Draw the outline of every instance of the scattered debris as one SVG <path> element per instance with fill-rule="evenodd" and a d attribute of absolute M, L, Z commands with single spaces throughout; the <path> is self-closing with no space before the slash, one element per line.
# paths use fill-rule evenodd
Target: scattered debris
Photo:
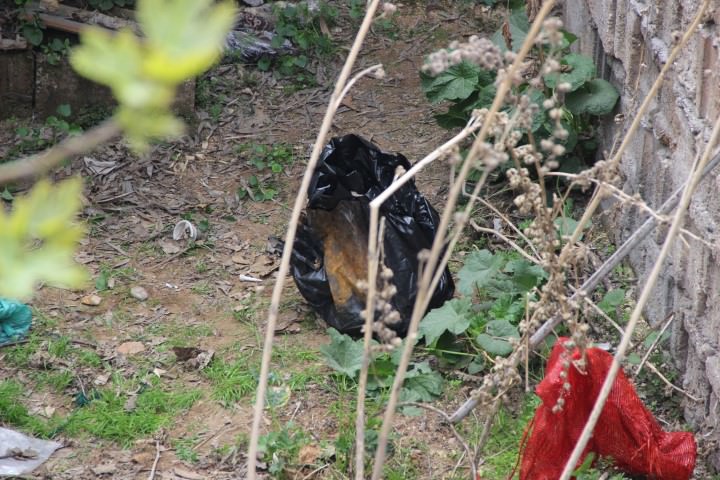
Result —
<path fill-rule="evenodd" d="M 62 444 L 52 441 L 41 440 L 27 436 L 16 431 L 0 427 L 0 476 L 15 476 L 28 474 L 47 460 Z"/>
<path fill-rule="evenodd" d="M 254 282 L 258 283 L 263 281 L 262 280 L 248 275 L 241 275 L 243 274 L 239 275 L 239 280 L 247 282 Z"/>
<path fill-rule="evenodd" d="M 195 240 L 198 236 L 198 232 L 196 227 L 192 223 L 187 220 L 180 220 L 175 226 L 173 230 L 173 240 L 177 241 L 185 239 Z"/>
<path fill-rule="evenodd" d="M 121 165 L 116 161 L 104 161 L 98 160 L 92 157 L 87 157 L 87 156 L 82 159 L 86 167 L 92 174 L 97 175 L 107 175 L 116 169 Z"/>
<path fill-rule="evenodd" d="M 113 463 L 107 463 L 105 464 L 101 464 L 91 468 L 93 473 L 98 476 L 114 474 L 117 469 L 116 465 Z"/>
<path fill-rule="evenodd" d="M 179 477 L 189 480 L 205 480 L 206 477 L 204 476 L 180 467 L 175 467 L 172 472 Z"/>
<path fill-rule="evenodd" d="M 194 347 L 173 347 L 173 351 L 178 362 L 183 363 L 190 369 L 202 370 L 204 368 L 210 363 L 214 355 L 214 350 L 209 350 L 205 351 Z"/>

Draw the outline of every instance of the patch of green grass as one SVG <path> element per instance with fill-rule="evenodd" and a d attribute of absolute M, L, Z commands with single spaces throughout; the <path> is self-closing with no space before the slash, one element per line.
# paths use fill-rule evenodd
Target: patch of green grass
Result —
<path fill-rule="evenodd" d="M 388 480 L 410 480 L 418 478 L 420 472 L 413 459 L 413 450 L 419 447 L 426 450 L 425 445 L 420 445 L 414 441 L 410 441 L 415 445 L 412 447 L 404 447 L 397 449 L 384 466 L 384 478 Z"/>
<path fill-rule="evenodd" d="M 64 392 L 72 383 L 74 377 L 71 371 L 67 370 L 63 370 L 61 371 L 42 371 L 37 373 L 34 378 L 36 382 L 39 386 L 46 385 L 52 388 L 55 392 L 60 393 Z"/>
<path fill-rule="evenodd" d="M 193 449 L 198 442 L 198 437 L 194 435 L 192 436 L 173 440 L 172 443 L 177 458 L 188 463 L 197 463 L 199 459 L 199 454 Z"/>
<path fill-rule="evenodd" d="M 47 422 L 41 419 L 31 415 L 21 401 L 26 395 L 23 386 L 18 382 L 10 380 L 0 381 L 0 422 L 4 425 L 16 427 L 21 430 L 40 437 L 48 437 L 52 430 L 52 426 Z"/>
<path fill-rule="evenodd" d="M 203 371 L 213 385 L 212 398 L 219 401 L 226 407 L 236 403 L 256 390 L 257 382 L 256 376 L 257 368 L 254 362 L 251 362 L 249 358 L 244 357 L 238 359 L 231 363 L 226 363 L 217 358 Z"/>
<path fill-rule="evenodd" d="M 50 340 L 48 344 L 47 350 L 50 355 L 60 358 L 67 358 L 71 354 L 74 349 L 72 346 L 70 337 L 65 336 L 61 336 L 57 338 Z"/>
<path fill-rule="evenodd" d="M 88 350 L 81 350 L 78 354 L 77 359 L 78 363 L 85 366 L 93 368 L 100 368 L 103 363 L 102 359 L 96 352 Z"/>
<path fill-rule="evenodd" d="M 151 435 L 160 428 L 172 424 L 176 416 L 191 407 L 201 396 L 201 392 L 197 390 L 192 390 L 181 392 L 168 392 L 156 387 L 151 387 L 138 395 L 135 408 L 130 411 L 126 410 L 127 396 L 108 389 L 99 392 L 99 397 L 84 407 L 77 410 L 71 415 L 65 430 L 69 435 L 77 435 L 84 432 L 99 438 L 112 440 L 124 446 L 130 445 L 134 440 Z"/>
<path fill-rule="evenodd" d="M 208 295 L 212 293 L 213 289 L 209 282 L 205 281 L 197 283 L 191 287 L 191 291 L 199 295 Z"/>
<path fill-rule="evenodd" d="M 526 427 L 528 423 L 534 415 L 536 409 L 540 402 L 538 397 L 532 394 L 524 399 L 522 410 L 518 415 L 514 416 L 503 408 L 498 412 L 489 438 L 483 451 L 486 461 L 483 466 L 483 478 L 490 480 L 496 479 L 498 480 L 507 478 L 508 472 L 512 471 L 518 459 L 519 445 Z M 475 433 L 479 434 L 479 427 Z"/>
<path fill-rule="evenodd" d="M 28 366 L 30 359 L 36 352 L 40 346 L 41 340 L 39 336 L 35 334 L 31 334 L 27 343 L 23 343 L 16 345 L 4 348 L 5 357 L 5 361 L 9 365 L 21 368 L 24 368 Z"/>
<path fill-rule="evenodd" d="M 259 442 L 258 449 L 264 461 L 267 461 L 269 473 L 275 478 L 287 478 L 286 469 L 296 463 L 299 451 L 302 447 L 310 442 L 310 436 L 305 432 L 291 423 L 289 423 L 281 428 L 275 429 L 260 437 Z"/>

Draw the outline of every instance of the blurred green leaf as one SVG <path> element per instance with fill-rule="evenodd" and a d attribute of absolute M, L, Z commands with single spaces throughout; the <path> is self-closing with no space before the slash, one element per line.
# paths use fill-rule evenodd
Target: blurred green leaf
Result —
<path fill-rule="evenodd" d="M 453 299 L 446 302 L 439 308 L 431 310 L 423 319 L 419 325 L 418 338 L 424 337 L 426 345 L 433 345 L 441 335 L 447 331 L 457 335 L 465 331 L 470 326 L 471 306 L 469 299 Z"/>
<path fill-rule="evenodd" d="M 465 259 L 465 262 L 458 274 L 459 279 L 458 286 L 458 290 L 464 295 L 472 295 L 476 287 L 478 288 L 487 284 L 491 281 L 504 265 L 505 261 L 500 255 L 494 255 L 488 250 L 472 251 Z"/>
<path fill-rule="evenodd" d="M 82 183 L 80 179 L 75 178 L 53 185 L 47 181 L 39 181 L 27 195 L 15 197 L 12 211 L 7 213 L 0 208 L 0 295 L 11 298 L 24 299 L 30 297 L 36 285 L 41 281 L 55 286 L 76 288 L 83 285 L 87 279 L 87 272 L 74 262 L 73 253 L 78 242 L 84 233 L 84 228 L 73 221 L 81 205 Z"/>

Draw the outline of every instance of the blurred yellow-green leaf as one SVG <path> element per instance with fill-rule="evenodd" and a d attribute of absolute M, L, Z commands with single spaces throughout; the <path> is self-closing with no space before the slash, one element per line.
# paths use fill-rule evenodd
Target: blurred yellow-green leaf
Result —
<path fill-rule="evenodd" d="M 75 178 L 54 185 L 47 181 L 39 181 L 27 195 L 16 197 L 11 211 L 0 210 L 0 296 L 19 299 L 29 298 L 38 283 L 43 282 L 53 286 L 74 288 L 81 287 L 87 279 L 87 273 L 73 259 L 74 249 L 86 230 L 74 220 L 81 205 L 82 180 Z"/>
<path fill-rule="evenodd" d="M 169 112 L 178 86 L 184 81 L 198 75 L 213 65 L 221 55 L 225 37 L 235 21 L 235 7 L 231 1 L 195 0 L 137 0 L 137 15 L 144 37 L 139 38 L 129 29 L 122 29 L 114 35 L 97 27 L 89 27 L 81 33 L 81 44 L 71 54 L 71 63 L 78 73 L 96 82 L 109 86 L 120 105 L 116 117 L 134 148 L 143 149 L 149 140 L 176 135 L 182 132 L 182 123 Z"/>

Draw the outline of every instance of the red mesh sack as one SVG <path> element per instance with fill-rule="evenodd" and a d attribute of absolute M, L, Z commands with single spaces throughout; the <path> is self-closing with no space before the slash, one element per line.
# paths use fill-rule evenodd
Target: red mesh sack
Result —
<path fill-rule="evenodd" d="M 559 338 L 548 361 L 546 376 L 535 391 L 542 401 L 526 433 L 529 437 L 522 453 L 520 480 L 555 480 L 559 478 L 588 418 L 612 362 L 612 355 L 598 348 L 586 349 L 586 372 L 581 372 L 572 363 L 568 372 L 569 391 L 564 390 L 561 375 L 565 338 Z M 696 457 L 696 445 L 693 435 L 687 432 L 665 433 L 653 416 L 642 403 L 630 382 L 621 370 L 616 379 L 593 434 L 580 460 L 579 466 L 589 452 L 594 452 L 596 457 L 611 458 L 619 468 L 632 475 L 643 475 L 655 480 L 678 480 L 689 479 L 694 469 Z M 556 413 L 552 411 L 561 393 L 565 402 L 563 408 Z M 580 359 L 577 349 L 572 355 L 573 360 Z"/>

